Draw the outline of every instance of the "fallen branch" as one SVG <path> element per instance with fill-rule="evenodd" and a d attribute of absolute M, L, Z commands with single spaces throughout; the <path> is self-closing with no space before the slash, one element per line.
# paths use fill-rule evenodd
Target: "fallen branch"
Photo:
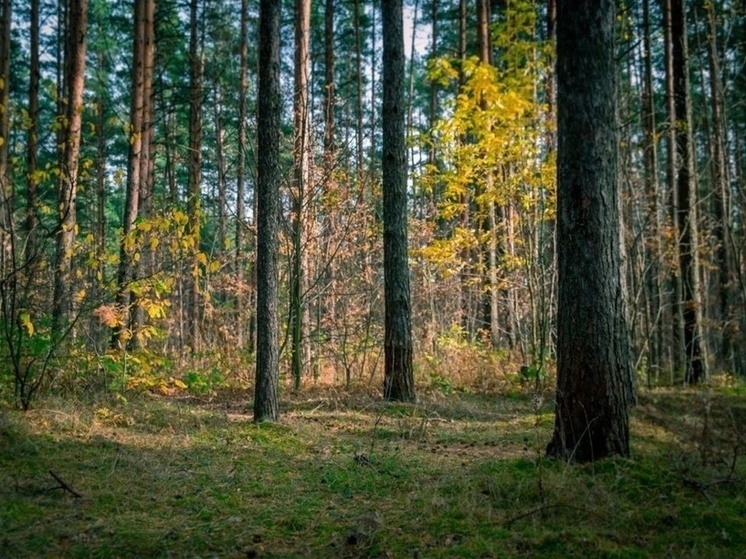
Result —
<path fill-rule="evenodd" d="M 72 488 L 72 487 L 63 480 L 56 474 L 51 470 L 49 470 L 49 474 L 59 483 L 59 486 L 51 489 L 62 489 L 70 493 L 76 498 L 82 498 L 83 496 Z"/>

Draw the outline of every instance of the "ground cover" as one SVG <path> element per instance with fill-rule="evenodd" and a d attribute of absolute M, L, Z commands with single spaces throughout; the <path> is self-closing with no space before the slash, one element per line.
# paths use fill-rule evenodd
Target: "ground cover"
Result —
<path fill-rule="evenodd" d="M 633 459 L 607 460 L 593 465 L 571 466 L 542 458 L 554 421 L 550 394 L 516 390 L 508 394 L 426 393 L 415 405 L 383 404 L 376 394 L 359 391 L 349 394 L 326 388 L 283 396 L 283 421 L 279 424 L 253 424 L 245 395 L 201 399 L 115 393 L 86 400 L 44 398 L 28 413 L 0 409 L 0 557 L 739 557 L 746 553 L 746 392 L 742 388 L 642 389 L 639 405 L 632 411 Z"/>

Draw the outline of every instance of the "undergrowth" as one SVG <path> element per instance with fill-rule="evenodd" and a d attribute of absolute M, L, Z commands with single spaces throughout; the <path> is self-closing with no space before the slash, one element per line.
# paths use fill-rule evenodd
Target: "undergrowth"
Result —
<path fill-rule="evenodd" d="M 283 395 L 283 421 L 278 425 L 252 423 L 247 394 L 209 398 L 125 392 L 81 400 L 46 398 L 25 414 L 8 408 L 0 411 L 0 557 L 649 557 L 738 557 L 746 548 L 746 469 L 744 465 L 746 409 L 743 393 L 730 388 L 658 389 L 640 394 L 640 404 L 632 413 L 633 459 L 610 459 L 592 465 L 572 466 L 542 458 L 553 424 L 552 397 L 514 390 L 507 396 L 431 390 L 414 405 L 384 405 L 376 394 L 317 388 L 298 396 Z"/>

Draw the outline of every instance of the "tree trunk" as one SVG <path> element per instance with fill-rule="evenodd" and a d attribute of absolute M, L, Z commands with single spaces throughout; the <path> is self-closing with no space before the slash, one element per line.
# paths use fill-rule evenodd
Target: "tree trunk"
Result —
<path fill-rule="evenodd" d="M 356 178 L 359 186 L 362 179 L 363 160 L 363 64 L 361 22 L 361 4 L 360 0 L 355 0 L 353 5 L 355 52 L 356 78 L 356 103 L 355 107 L 356 113 Z"/>
<path fill-rule="evenodd" d="M 557 326 L 558 378 L 554 435 L 546 450 L 549 456 L 575 462 L 588 462 L 612 455 L 629 456 L 628 406 L 633 402 L 631 352 L 624 312 L 617 160 L 617 137 L 614 41 L 615 4 L 613 0 L 581 0 L 575 3 L 559 2 L 557 22 L 558 148 L 558 204 L 559 292 Z"/>
<path fill-rule="evenodd" d="M 31 0 L 30 11 L 30 58 L 28 103 L 29 123 L 27 135 L 27 199 L 25 227 L 28 236 L 25 261 L 31 262 L 36 260 L 38 215 L 37 213 L 38 179 L 37 175 L 38 163 L 39 84 L 40 77 L 39 54 L 39 0 Z"/>
<path fill-rule="evenodd" d="M 193 256 L 189 263 L 186 275 L 187 287 L 186 315 L 187 325 L 186 345 L 193 351 L 198 351 L 200 347 L 199 321 L 200 309 L 199 277 L 198 272 L 199 263 L 197 257 L 200 247 L 201 230 L 200 225 L 201 195 L 201 164 L 203 101 L 203 56 L 199 34 L 199 0 L 190 0 L 190 55 L 189 136 L 187 209 L 189 218 L 187 225 L 192 244 Z"/>
<path fill-rule="evenodd" d="M 240 29 L 240 60 L 238 92 L 237 162 L 236 175 L 237 186 L 236 201 L 236 219 L 235 240 L 236 248 L 234 270 L 239 286 L 243 283 L 244 275 L 243 257 L 244 249 L 245 207 L 245 199 L 246 137 L 246 98 L 248 63 L 248 0 L 241 0 Z M 245 327 L 243 323 L 244 309 L 247 305 L 247 299 L 242 290 L 238 289 L 236 298 L 235 329 L 238 339 L 238 347 L 243 347 Z M 253 348 L 253 343 L 248 345 Z M 250 316 L 255 315 L 251 311 Z"/>
<path fill-rule="evenodd" d="M 215 160 L 217 179 L 218 203 L 218 229 L 217 233 L 218 241 L 218 249 L 221 253 L 225 252 L 227 245 L 227 209 L 226 176 L 226 168 L 224 152 L 224 135 L 222 121 L 222 101 L 221 88 L 218 80 L 216 80 L 215 87 L 214 109 L 215 143 Z"/>
<path fill-rule="evenodd" d="M 13 238 L 13 210 L 12 205 L 13 189 L 9 174 L 10 116 L 9 106 L 11 30 L 12 8 L 11 0 L 2 0 L 0 18 L 0 281 L 14 273 L 13 252 L 12 248 Z"/>
<path fill-rule="evenodd" d="M 672 226 L 677 239 L 672 248 L 678 263 L 679 258 L 678 227 L 677 222 L 678 192 L 676 187 L 677 151 L 677 138 L 674 81 L 672 9 L 672 0 L 663 0 L 663 15 L 665 39 L 666 109 L 668 120 L 666 182 L 670 193 L 669 197 L 671 213 Z M 676 369 L 683 369 L 686 364 L 684 334 L 684 322 L 682 300 L 682 279 L 676 269 L 669 269 L 670 278 L 669 282 L 673 289 L 672 304 L 672 354 L 671 361 Z"/>
<path fill-rule="evenodd" d="M 673 77 L 676 142 L 676 147 L 679 164 L 676 168 L 676 187 L 677 195 L 676 220 L 679 251 L 679 265 L 682 282 L 682 298 L 680 302 L 683 309 L 685 357 L 685 382 L 690 383 L 697 383 L 705 379 L 706 374 L 701 327 L 702 312 L 699 279 L 697 200 L 692 139 L 692 125 L 688 70 L 687 32 L 684 0 L 671 0 L 671 18 Z"/>
<path fill-rule="evenodd" d="M 60 184 L 58 200 L 58 229 L 56 246 L 52 319 L 52 332 L 55 337 L 62 335 L 69 325 L 70 320 L 74 313 L 74 304 L 72 294 L 74 240 L 77 232 L 76 213 L 76 203 L 81 131 L 87 28 L 88 0 L 70 0 L 67 57 L 65 64 L 66 111 L 62 155 L 60 163 Z"/>
<path fill-rule="evenodd" d="M 304 281 L 306 269 L 305 250 L 303 245 L 304 215 L 307 188 L 310 175 L 309 116 L 308 108 L 310 48 L 310 0 L 295 0 L 295 81 L 294 104 L 294 172 L 295 189 L 292 230 L 293 240 L 293 260 L 292 264 L 290 308 L 291 318 L 291 365 L 295 392 L 300 389 L 303 365 L 305 334 L 308 322 L 305 310 L 304 293 Z"/>
<path fill-rule="evenodd" d="M 142 124 L 143 114 L 144 82 L 145 1 L 141 0 L 134 2 L 134 29 L 129 142 L 128 169 L 123 224 L 123 233 L 120 245 L 120 257 L 117 276 L 117 288 L 116 303 L 121 315 L 121 323 L 115 326 L 112 341 L 114 346 L 123 349 L 134 333 L 130 329 L 131 325 L 128 319 L 133 301 L 130 289 L 131 283 L 134 279 L 134 271 L 136 260 L 140 255 L 134 239 L 134 226 L 139 213 L 140 180 L 143 136 L 143 128 Z"/>
<path fill-rule="evenodd" d="M 256 376 L 254 400 L 254 420 L 258 422 L 265 421 L 277 421 L 279 417 L 279 359 L 278 336 L 278 255 L 279 185 L 281 178 L 279 166 L 279 147 L 281 118 L 279 40 L 280 0 L 260 0 L 258 110 L 257 125 L 258 136 L 257 217 L 258 238 L 257 243 L 257 335 Z"/>
<path fill-rule="evenodd" d="M 717 27 L 713 2 L 704 2 L 707 14 L 709 79 L 712 117 L 712 134 L 711 138 L 713 156 L 711 161 L 713 201 L 715 219 L 714 230 L 717 242 L 716 257 L 719 275 L 718 317 L 722 324 L 722 341 L 719 354 L 722 361 L 732 372 L 735 368 L 734 354 L 736 350 L 734 339 L 738 328 L 737 319 L 733 312 L 734 308 L 733 287 L 734 279 L 730 237 L 731 233 L 730 221 L 731 217 L 728 172 L 728 168 L 725 161 L 726 157 L 723 97 L 719 56 L 717 46 Z"/>
<path fill-rule="evenodd" d="M 651 235 L 656 240 L 650 243 L 651 247 L 647 251 L 650 268 L 647 278 L 647 288 L 650 294 L 649 314 L 650 324 L 648 335 L 648 371 L 657 375 L 662 365 L 662 347 L 663 341 L 661 316 L 664 312 L 662 292 L 660 263 L 663 261 L 664 251 L 662 240 L 663 231 L 662 208 L 658 175 L 657 132 L 656 128 L 651 42 L 650 8 L 648 0 L 643 0 L 643 73 L 644 79 L 642 100 L 643 110 L 644 142 L 643 146 L 647 197 L 647 211 L 653 214 Z"/>
<path fill-rule="evenodd" d="M 382 0 L 383 48 L 383 158 L 382 162 L 383 180 L 385 331 L 385 365 L 384 398 L 388 400 L 414 401 L 415 395 L 412 360 L 413 351 L 411 330 L 407 227 L 407 178 L 404 122 L 405 118 L 404 85 L 404 54 L 402 0 Z"/>

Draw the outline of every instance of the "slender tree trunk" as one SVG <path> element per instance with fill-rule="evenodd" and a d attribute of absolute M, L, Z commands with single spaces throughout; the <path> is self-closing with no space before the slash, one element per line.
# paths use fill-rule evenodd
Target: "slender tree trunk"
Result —
<path fill-rule="evenodd" d="M 733 292 L 733 259 L 731 254 L 730 201 L 729 191 L 728 168 L 725 161 L 726 157 L 723 96 L 719 56 L 717 46 L 717 28 L 714 4 L 710 2 L 704 2 L 707 14 L 709 79 L 712 117 L 712 132 L 711 139 L 713 150 L 711 164 L 714 214 L 715 218 L 714 231 L 717 242 L 716 257 L 719 275 L 718 317 L 722 324 L 722 342 L 719 353 L 720 359 L 732 371 L 735 365 L 734 355 L 735 349 L 734 339 L 738 328 L 737 319 L 734 315 Z"/>
<path fill-rule="evenodd" d="M 65 67 L 66 106 L 64 140 L 60 165 L 60 186 L 58 200 L 58 229 L 55 258 L 54 288 L 52 314 L 52 329 L 54 337 L 61 335 L 68 326 L 71 318 L 74 314 L 74 305 L 72 293 L 74 242 L 77 228 L 76 217 L 76 202 L 81 132 L 87 29 L 87 0 L 70 0 L 67 56 Z"/>
<path fill-rule="evenodd" d="M 293 259 L 291 279 L 291 364 L 295 391 L 300 390 L 303 366 L 305 335 L 307 327 L 307 315 L 305 311 L 304 290 L 304 281 L 306 269 L 305 249 L 303 245 L 304 213 L 310 175 L 309 116 L 308 108 L 310 49 L 310 0 L 295 0 L 295 83 L 294 106 L 294 174 L 295 190 L 293 214 Z"/>
<path fill-rule="evenodd" d="M 260 0 L 259 58 L 258 109 L 257 129 L 258 133 L 257 222 L 258 235 L 257 246 L 257 334 L 256 377 L 254 399 L 254 420 L 258 422 L 265 421 L 277 421 L 279 417 L 278 278 L 278 255 L 279 185 L 281 177 L 279 166 L 279 150 L 281 115 L 280 85 L 279 81 L 280 53 L 280 0 Z"/>
<path fill-rule="evenodd" d="M 677 214 L 677 235 L 679 247 L 679 265 L 682 282 L 682 295 L 681 304 L 683 308 L 685 356 L 685 379 L 687 383 L 697 383 L 705 379 L 706 374 L 701 327 L 702 312 L 699 273 L 697 204 L 692 138 L 692 125 L 688 70 L 687 33 L 684 0 L 671 0 L 671 18 L 674 100 L 677 156 L 680 163 L 676 168 Z"/>
<path fill-rule="evenodd" d="M 190 85 L 189 108 L 189 144 L 188 167 L 189 172 L 187 202 L 188 216 L 188 233 L 192 240 L 194 256 L 191 260 L 187 272 L 187 300 L 186 304 L 187 330 L 186 345 L 193 351 L 200 351 L 199 317 L 200 309 L 199 277 L 197 272 L 199 264 L 196 256 L 200 248 L 201 229 L 200 224 L 201 198 L 201 164 L 203 101 L 203 56 L 199 32 L 199 0 L 190 0 Z"/>
<path fill-rule="evenodd" d="M 28 102 L 29 124 L 27 136 L 27 199 L 25 227 L 28 236 L 25 261 L 36 261 L 38 216 L 37 212 L 38 196 L 38 179 L 37 175 L 38 163 L 39 83 L 40 78 L 39 55 L 39 0 L 31 0 L 30 11 L 30 48 L 29 89 Z"/>
<path fill-rule="evenodd" d="M 236 217 L 235 242 L 236 248 L 234 269 L 239 285 L 243 284 L 244 274 L 243 256 L 244 252 L 245 204 L 245 178 L 247 141 L 246 140 L 246 109 L 248 61 L 248 0 L 241 0 L 240 29 L 240 57 L 238 100 L 237 158 L 237 172 Z M 244 310 L 248 302 L 243 290 L 239 289 L 236 298 L 236 322 L 235 326 L 238 339 L 238 347 L 243 347 L 245 326 L 243 322 Z M 249 316 L 253 317 L 256 313 L 250 312 Z M 253 341 L 249 345 L 253 351 Z"/>
<path fill-rule="evenodd" d="M 361 4 L 360 0 L 354 0 L 353 11 L 354 9 L 353 17 L 355 49 L 356 81 L 356 119 L 357 123 L 356 128 L 356 177 L 359 187 L 362 180 L 363 160 L 363 134 L 364 130 L 363 123 L 363 61 L 361 23 Z"/>
<path fill-rule="evenodd" d="M 227 245 L 227 204 L 226 181 L 226 168 L 224 152 L 224 134 L 222 122 L 222 97 L 220 84 L 216 82 L 215 87 L 214 109 L 215 143 L 215 161 L 217 176 L 218 206 L 218 249 L 221 253 L 225 252 Z"/>
<path fill-rule="evenodd" d="M 325 75 L 324 80 L 324 126 L 325 180 L 330 180 L 334 165 L 335 153 L 335 47 L 334 14 L 335 0 L 325 0 L 325 19 L 324 52 Z"/>
<path fill-rule="evenodd" d="M 438 116 L 438 86 L 436 80 L 431 80 L 429 86 L 428 115 L 428 125 L 429 135 L 428 156 L 427 163 L 434 173 L 437 162 L 436 155 L 436 138 L 435 127 Z M 431 0 L 431 36 L 430 59 L 435 60 L 438 55 L 439 24 L 438 15 L 438 10 L 439 4 L 438 0 Z M 430 191 L 426 216 L 434 215 L 436 202 L 436 186 L 432 185 Z"/>
<path fill-rule="evenodd" d="M 10 63 L 12 4 L 11 0 L 2 0 L 0 7 L 1 11 L 0 16 L 0 280 L 3 280 L 14 272 L 13 252 L 12 248 L 13 238 L 13 211 L 12 207 L 13 189 L 10 177 L 9 161 L 10 127 L 9 98 L 10 84 Z"/>
<path fill-rule="evenodd" d="M 676 236 L 672 249 L 678 262 L 679 258 L 678 225 L 679 216 L 677 209 L 679 203 L 676 185 L 677 153 L 677 137 L 676 120 L 673 51 L 672 2 L 677 0 L 663 0 L 663 16 L 665 36 L 664 42 L 665 48 L 666 104 L 668 121 L 666 178 L 670 196 L 671 217 L 673 230 Z M 672 312 L 672 361 L 675 369 L 682 369 L 686 367 L 684 332 L 684 323 L 682 299 L 683 295 L 682 279 L 676 269 L 670 269 L 670 278 L 669 282 L 673 289 L 672 300 L 673 305 Z"/>
<path fill-rule="evenodd" d="M 383 173 L 385 332 L 385 365 L 384 398 L 388 400 L 413 401 L 415 397 L 412 357 L 413 350 L 411 330 L 407 227 L 407 181 L 405 131 L 404 71 L 405 67 L 404 52 L 402 0 L 382 0 L 383 48 L 383 156 L 382 167 Z"/>
<path fill-rule="evenodd" d="M 557 26 L 558 138 L 558 203 L 559 293 L 557 324 L 558 378 L 554 435 L 547 449 L 547 455 L 568 461 L 588 462 L 612 455 L 629 456 L 628 406 L 633 403 L 631 353 L 624 311 L 617 163 L 617 137 L 614 28 L 616 3 L 612 0 L 580 0 L 574 3 L 558 2 Z"/>
<path fill-rule="evenodd" d="M 134 237 L 134 226 L 139 213 L 140 181 L 143 129 L 142 123 L 143 115 L 144 81 L 145 1 L 140 0 L 134 3 L 134 29 L 129 143 L 128 170 L 123 225 L 123 234 L 120 244 L 120 257 L 117 276 L 117 292 L 116 301 L 121 317 L 121 323 L 114 328 L 113 337 L 113 346 L 123 348 L 134 334 L 130 329 L 131 325 L 129 320 L 132 298 L 130 287 L 134 278 L 135 258 L 140 256 Z"/>
<path fill-rule="evenodd" d="M 658 174 L 657 132 L 656 127 L 651 42 L 650 8 L 648 0 L 643 0 L 643 92 L 642 99 L 643 109 L 645 178 L 646 184 L 648 212 L 653 213 L 652 226 L 652 234 L 655 240 L 651 244 L 653 249 L 647 249 L 650 266 L 647 283 L 650 296 L 649 314 L 650 318 L 650 330 L 648 334 L 649 354 L 649 370 L 658 373 L 662 365 L 662 323 L 661 316 L 664 311 L 663 305 L 660 264 L 663 260 L 664 252 L 662 241 L 663 229 L 663 208 L 661 202 Z"/>

